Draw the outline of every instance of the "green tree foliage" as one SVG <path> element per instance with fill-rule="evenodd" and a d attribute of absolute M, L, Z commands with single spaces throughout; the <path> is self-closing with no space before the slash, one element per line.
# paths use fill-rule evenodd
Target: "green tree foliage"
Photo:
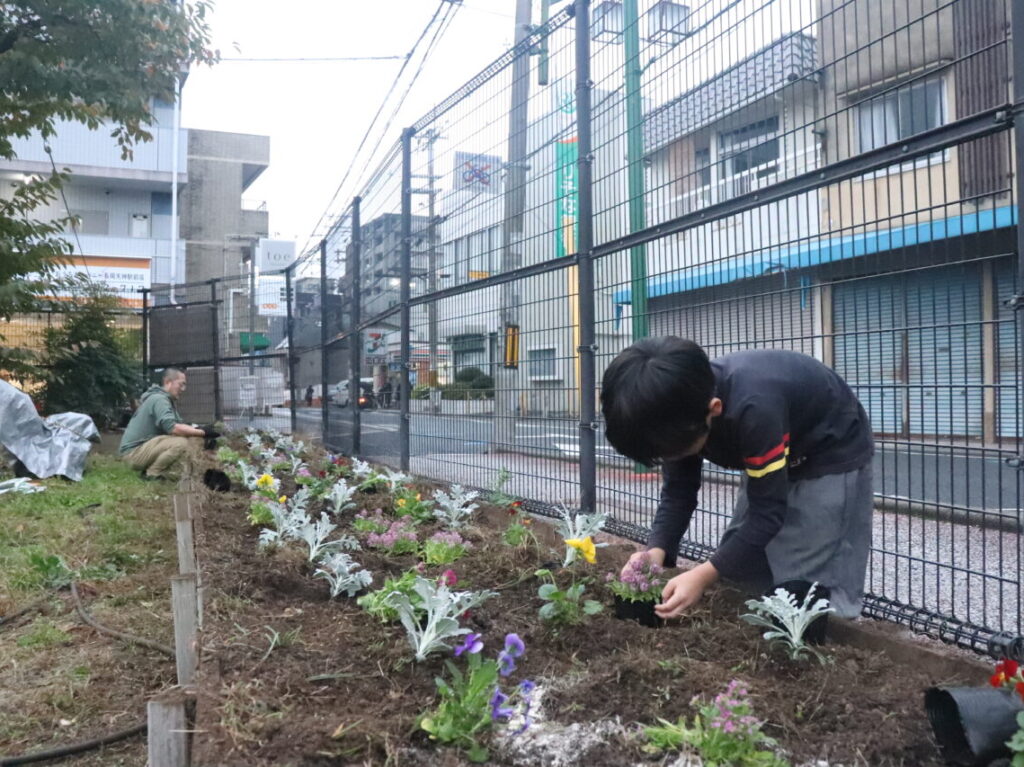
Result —
<path fill-rule="evenodd" d="M 129 353 L 130 343 L 126 336 L 131 332 L 116 328 L 116 316 L 123 313 L 117 296 L 101 286 L 89 285 L 65 307 L 65 320 L 62 326 L 48 328 L 45 332 L 46 368 L 42 398 L 46 413 L 73 411 L 89 414 L 101 429 L 116 422 L 132 397 L 138 393 L 141 379 L 141 368 L 137 355 L 139 346 Z"/>
<path fill-rule="evenodd" d="M 207 0 L 196 0 L 184 6 L 166 0 L 64 0 L 15 0 L 1 4 L 0 18 L 0 159 L 15 159 L 12 139 L 38 134 L 46 141 L 58 133 L 60 120 L 81 122 L 93 130 L 106 129 L 128 159 L 136 142 L 151 140 L 153 98 L 173 102 L 176 77 L 188 63 L 214 63 L 218 54 L 208 49 Z M 49 173 L 30 176 L 8 197 L 0 197 L 0 318 L 33 308 L 37 299 L 53 285 L 55 269 L 71 256 L 71 245 L 59 236 L 73 224 L 69 217 L 46 221 L 33 218 L 33 210 L 56 199 L 68 173 L 55 168 Z M 13 355 L 0 347 L 0 368 Z"/>

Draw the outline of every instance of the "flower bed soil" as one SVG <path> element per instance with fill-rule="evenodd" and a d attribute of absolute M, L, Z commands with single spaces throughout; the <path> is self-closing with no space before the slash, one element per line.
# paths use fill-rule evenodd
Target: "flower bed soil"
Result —
<path fill-rule="evenodd" d="M 644 755 L 635 724 L 694 715 L 693 696 L 714 697 L 735 677 L 749 686 L 754 711 L 794 765 L 942 765 L 922 708 L 923 689 L 937 683 L 979 683 L 978 678 L 944 679 L 915 664 L 897 663 L 878 651 L 831 645 L 832 664 L 793 663 L 768 647 L 756 629 L 740 620 L 744 596 L 729 587 L 716 588 L 686 617 L 657 630 L 613 618 L 612 599 L 601 582 L 604 572 L 619 569 L 636 546 L 622 542 L 598 550 L 598 564 L 574 566 L 595 577 L 585 596 L 600 599 L 607 608 L 583 625 L 554 634 L 539 618 L 538 582 L 532 572 L 542 563 L 561 559 L 562 545 L 542 520 L 533 525 L 542 548 L 511 550 L 500 538 L 509 516 L 485 503 L 468 534 L 475 547 L 454 565 L 462 588 L 492 588 L 500 594 L 473 611 L 466 626 L 483 633 L 488 653 L 496 652 L 506 632 L 519 633 L 528 647 L 519 667 L 543 689 L 541 720 L 509 748 L 491 748 L 491 764 L 583 764 L 591 766 L 673 762 L 673 758 Z M 268 554 L 257 551 L 257 529 L 247 523 L 248 493 L 206 494 L 199 522 L 199 556 L 206 590 L 194 764 L 207 765 L 464 764 L 464 754 L 434 744 L 416 726 L 416 716 L 436 704 L 434 677 L 442 673 L 443 657 L 416 664 L 399 623 L 383 624 L 345 597 L 330 601 L 326 582 L 311 578 L 312 568 L 298 546 Z M 415 556 L 386 557 L 366 549 L 355 557 L 374 574 L 374 588 L 417 563 Z M 387 506 L 387 494 L 359 495 L 357 507 L 341 517 L 348 524 L 358 509 Z M 268 654 L 270 629 L 291 640 Z M 418 483 L 426 496 L 433 485 Z M 447 568 L 427 568 L 433 576 Z"/>

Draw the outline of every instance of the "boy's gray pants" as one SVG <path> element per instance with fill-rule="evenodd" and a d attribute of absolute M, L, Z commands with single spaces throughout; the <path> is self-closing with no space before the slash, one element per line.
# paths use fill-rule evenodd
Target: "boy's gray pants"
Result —
<path fill-rule="evenodd" d="M 850 618 L 858 616 L 861 610 L 867 561 L 871 547 L 873 503 L 872 466 L 870 460 L 864 467 L 845 473 L 791 482 L 786 513 L 782 528 L 766 547 L 762 574 L 754 577 L 749 585 L 762 591 L 784 582 L 795 580 L 818 583 L 831 591 L 830 601 L 838 616 Z M 723 537 L 723 541 L 741 525 L 749 508 L 744 477 L 736 503 L 733 517 Z"/>

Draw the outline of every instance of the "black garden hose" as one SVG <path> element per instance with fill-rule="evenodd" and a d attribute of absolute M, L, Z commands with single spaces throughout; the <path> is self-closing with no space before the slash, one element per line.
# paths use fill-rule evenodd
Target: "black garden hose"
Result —
<path fill-rule="evenodd" d="M 174 649 L 164 644 L 111 629 L 98 624 L 86 611 L 78 593 L 76 582 L 72 581 L 70 585 L 77 612 L 84 622 L 99 632 L 121 640 L 127 642 L 147 647 L 160 652 L 173 658 L 176 656 Z"/>
<path fill-rule="evenodd" d="M 63 746 L 48 750 L 8 757 L 0 756 L 0 767 L 9 767 L 43 761 L 58 759 L 97 748 L 129 738 L 147 732 L 147 722 L 142 722 L 127 729 L 89 740 Z"/>

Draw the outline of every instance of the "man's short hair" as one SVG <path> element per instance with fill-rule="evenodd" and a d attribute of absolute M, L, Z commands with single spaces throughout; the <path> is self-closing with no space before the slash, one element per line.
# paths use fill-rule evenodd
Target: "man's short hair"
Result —
<path fill-rule="evenodd" d="M 641 339 L 619 354 L 608 367 L 603 376 L 601 400 L 607 439 L 618 452 L 642 464 L 652 465 L 682 453 L 707 432 L 708 405 L 715 392 L 715 378 L 707 355 L 696 342 L 672 336 Z"/>
<path fill-rule="evenodd" d="M 177 368 L 170 367 L 165 369 L 161 381 L 162 385 L 164 385 L 175 380 L 179 377 L 185 375 L 184 371 Z"/>

